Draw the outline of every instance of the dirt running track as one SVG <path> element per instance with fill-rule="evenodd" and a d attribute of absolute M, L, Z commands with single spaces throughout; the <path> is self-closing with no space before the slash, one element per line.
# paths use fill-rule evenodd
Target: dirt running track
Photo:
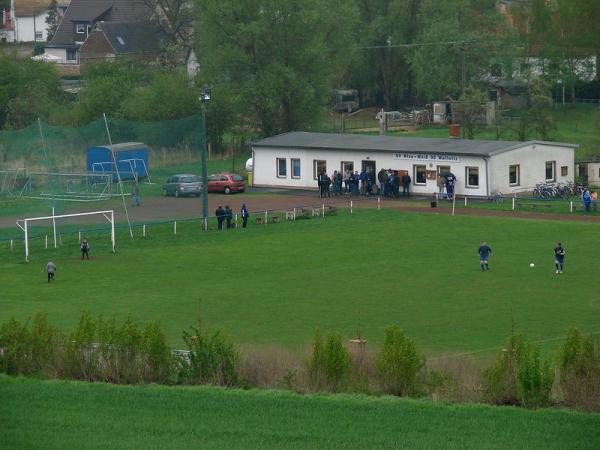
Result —
<path fill-rule="evenodd" d="M 242 203 L 246 204 L 250 212 L 307 207 L 316 207 L 324 203 L 314 191 L 269 190 L 254 188 L 249 193 L 232 195 L 216 194 L 209 194 L 209 211 L 211 216 L 219 205 L 229 205 L 235 213 L 239 213 Z M 202 214 L 202 203 L 201 198 L 147 197 L 142 199 L 142 207 L 130 207 L 131 198 L 126 198 L 131 223 L 139 223 L 180 219 L 199 218 Z M 476 208 L 456 208 L 456 215 L 499 217 L 509 217 L 529 219 L 558 220 L 600 222 L 600 216 L 589 216 L 562 214 L 502 211 L 495 211 Z M 414 201 L 408 202 L 403 199 L 393 200 L 381 199 L 381 208 L 428 213 L 451 214 L 450 208 L 433 208 L 422 206 L 415 206 Z M 346 208 L 350 207 L 351 199 L 355 208 L 377 208 L 377 198 L 352 198 L 348 196 L 325 198 L 325 204 Z M 0 217 L 0 228 L 15 227 L 15 221 L 23 217 Z M 71 212 L 82 212 L 109 208 L 105 205 L 97 204 L 89 204 L 84 207 L 76 208 Z M 126 222 L 123 205 L 119 201 L 118 206 L 113 206 L 117 222 Z M 98 216 L 71 219 L 70 223 L 98 223 Z M 426 199 L 420 198 L 425 203 Z"/>

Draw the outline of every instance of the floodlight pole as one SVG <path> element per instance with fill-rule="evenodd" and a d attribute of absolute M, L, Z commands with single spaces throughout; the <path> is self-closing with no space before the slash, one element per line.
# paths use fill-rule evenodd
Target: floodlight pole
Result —
<path fill-rule="evenodd" d="M 205 87 L 201 93 L 199 99 L 201 103 L 202 117 L 202 129 L 200 146 L 201 154 L 201 171 L 203 187 L 202 190 L 202 204 L 203 226 L 204 230 L 208 231 L 208 219 L 209 215 L 208 208 L 208 186 L 207 163 L 206 152 L 207 154 L 206 129 L 206 108 L 205 103 L 211 99 L 211 90 Z"/>

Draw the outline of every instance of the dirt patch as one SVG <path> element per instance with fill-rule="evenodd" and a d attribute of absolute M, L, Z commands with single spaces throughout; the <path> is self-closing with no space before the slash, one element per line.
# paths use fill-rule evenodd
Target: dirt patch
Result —
<path fill-rule="evenodd" d="M 323 203 L 349 209 L 351 200 L 354 208 L 377 208 L 377 201 L 375 197 L 366 198 L 343 196 L 320 199 L 316 191 L 299 191 L 259 189 L 252 189 L 249 193 L 231 195 L 217 194 L 209 194 L 209 213 L 212 217 L 217 207 L 228 205 L 238 214 L 244 202 L 251 213 L 267 210 L 278 210 L 307 207 L 318 207 Z M 202 198 L 147 197 L 142 199 L 142 206 L 136 207 L 129 206 L 131 199 L 127 198 L 127 207 L 131 222 L 136 223 L 196 218 L 202 217 Z M 460 208 L 455 210 L 455 215 L 468 216 L 508 217 L 525 219 L 594 222 L 600 222 L 600 217 L 592 216 L 514 211 L 498 211 L 475 208 Z M 415 206 L 415 198 L 405 199 L 381 199 L 381 208 L 424 213 L 451 214 L 451 208 L 432 208 L 424 206 Z M 125 222 L 125 212 L 123 206 L 120 202 L 114 209 L 116 221 Z M 5 228 L 14 227 L 17 217 L 1 217 L 0 226 Z M 98 216 L 71 219 L 69 223 L 98 223 Z M 88 211 L 104 207 L 88 205 L 73 212 Z M 421 200 L 425 205 L 425 200 Z"/>

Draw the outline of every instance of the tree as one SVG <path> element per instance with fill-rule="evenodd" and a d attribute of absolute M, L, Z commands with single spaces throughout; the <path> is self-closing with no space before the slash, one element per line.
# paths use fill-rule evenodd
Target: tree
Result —
<path fill-rule="evenodd" d="M 535 131 L 543 140 L 549 140 L 551 132 L 557 127 L 551 115 L 552 99 L 549 93 L 549 87 L 547 82 L 541 77 L 535 77 L 529 85 L 527 103 L 527 106 L 520 111 L 520 116 L 516 122 L 514 129 L 518 136 L 518 140 L 525 141 L 531 131 Z"/>
<path fill-rule="evenodd" d="M 359 0 L 358 5 L 361 17 L 360 32 L 357 37 L 361 50 L 357 58 L 357 63 L 353 65 L 354 73 L 351 77 L 354 86 L 360 87 L 362 91 L 370 91 L 373 96 L 382 97 L 385 108 L 397 109 L 401 103 L 409 102 L 412 96 L 414 77 L 409 64 L 409 48 L 402 45 L 414 43 L 418 33 L 417 22 L 420 0 Z"/>
<path fill-rule="evenodd" d="M 190 87 L 186 76 L 181 73 L 159 73 L 147 84 L 136 87 L 133 91 L 124 101 L 121 107 L 122 114 L 126 119 L 149 121 L 176 119 L 200 113 L 200 105 L 196 91 Z"/>
<path fill-rule="evenodd" d="M 28 59 L 19 59 L 12 55 L 0 55 L 0 129 L 8 125 L 15 127 L 25 126 L 40 117 L 46 119 L 54 107 L 62 101 L 62 92 L 59 85 L 60 76 L 53 65 Z"/>
<path fill-rule="evenodd" d="M 198 53 L 206 82 L 229 96 L 233 109 L 237 111 L 237 122 L 241 124 L 248 121 L 265 136 L 287 131 L 307 128 L 317 121 L 328 92 L 328 85 L 341 48 L 331 48 L 332 43 L 350 43 L 350 39 L 344 40 L 339 35 L 348 32 L 339 22 L 346 20 L 344 14 L 338 14 L 341 3 L 333 0 L 308 0 L 301 2 L 293 0 L 250 0 L 244 3 L 232 0 L 197 0 L 199 17 L 198 30 Z"/>
<path fill-rule="evenodd" d="M 420 98 L 429 99 L 458 98 L 467 86 L 487 73 L 495 54 L 489 51 L 489 43 L 498 45 L 502 41 L 504 21 L 499 14 L 494 1 L 460 0 L 452 1 L 422 0 L 419 13 L 420 23 L 420 31 L 417 41 L 421 46 L 417 47 L 411 58 L 411 68 L 414 73 L 417 92 Z"/>
<path fill-rule="evenodd" d="M 465 89 L 465 94 L 460 98 L 460 102 L 458 106 L 458 112 L 460 113 L 463 138 L 474 139 L 474 133 L 483 113 L 485 119 L 485 108 L 487 107 L 488 97 L 486 93 L 471 86 Z"/>
<path fill-rule="evenodd" d="M 534 131 L 544 140 L 550 140 L 550 133 L 556 129 L 556 125 L 552 117 L 551 110 L 553 103 L 550 93 L 550 89 L 548 83 L 542 78 L 536 78 L 530 86 L 529 93 L 528 108 L 526 114 Z"/>
<path fill-rule="evenodd" d="M 123 61 L 110 61 L 89 65 L 84 74 L 86 85 L 79 95 L 77 103 L 74 105 L 77 111 L 76 116 L 76 124 L 88 123 L 101 117 L 103 113 L 118 117 L 122 116 L 122 106 L 137 86 L 141 85 L 148 76 L 148 71 Z"/>
<path fill-rule="evenodd" d="M 53 38 L 57 30 L 60 23 L 61 19 L 58 9 L 57 0 L 51 0 L 51 1 L 48 7 L 48 10 L 45 22 L 47 26 L 47 41 L 50 42 Z"/>

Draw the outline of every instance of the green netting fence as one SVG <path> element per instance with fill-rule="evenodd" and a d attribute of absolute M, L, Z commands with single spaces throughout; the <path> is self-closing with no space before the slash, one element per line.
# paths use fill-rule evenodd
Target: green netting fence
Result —
<path fill-rule="evenodd" d="M 38 121 L 23 129 L 0 131 L 0 216 L 16 215 L 20 217 L 51 214 L 52 208 L 57 215 L 76 208 L 73 203 L 109 200 L 120 194 L 121 186 L 117 186 L 115 174 L 89 172 L 86 162 L 88 148 L 130 142 L 141 142 L 148 150 L 148 170 L 167 165 L 184 164 L 198 160 L 202 137 L 202 116 L 192 116 L 181 119 L 152 122 L 137 122 L 103 117 L 89 124 L 78 127 L 57 127 Z M 124 189 L 129 193 L 132 187 L 128 186 Z M 88 209 L 96 209 L 90 205 Z"/>
<path fill-rule="evenodd" d="M 0 132 L 0 171 L 23 169 L 40 172 L 84 172 L 87 147 L 110 144 L 104 119 L 100 119 L 80 127 L 59 127 L 37 122 L 23 129 Z M 162 165 L 188 161 L 193 153 L 197 153 L 200 145 L 202 125 L 201 116 L 191 116 L 182 119 L 153 122 L 138 122 L 108 118 L 108 126 L 113 143 L 134 142 L 141 142 L 147 145 L 154 165 Z"/>

